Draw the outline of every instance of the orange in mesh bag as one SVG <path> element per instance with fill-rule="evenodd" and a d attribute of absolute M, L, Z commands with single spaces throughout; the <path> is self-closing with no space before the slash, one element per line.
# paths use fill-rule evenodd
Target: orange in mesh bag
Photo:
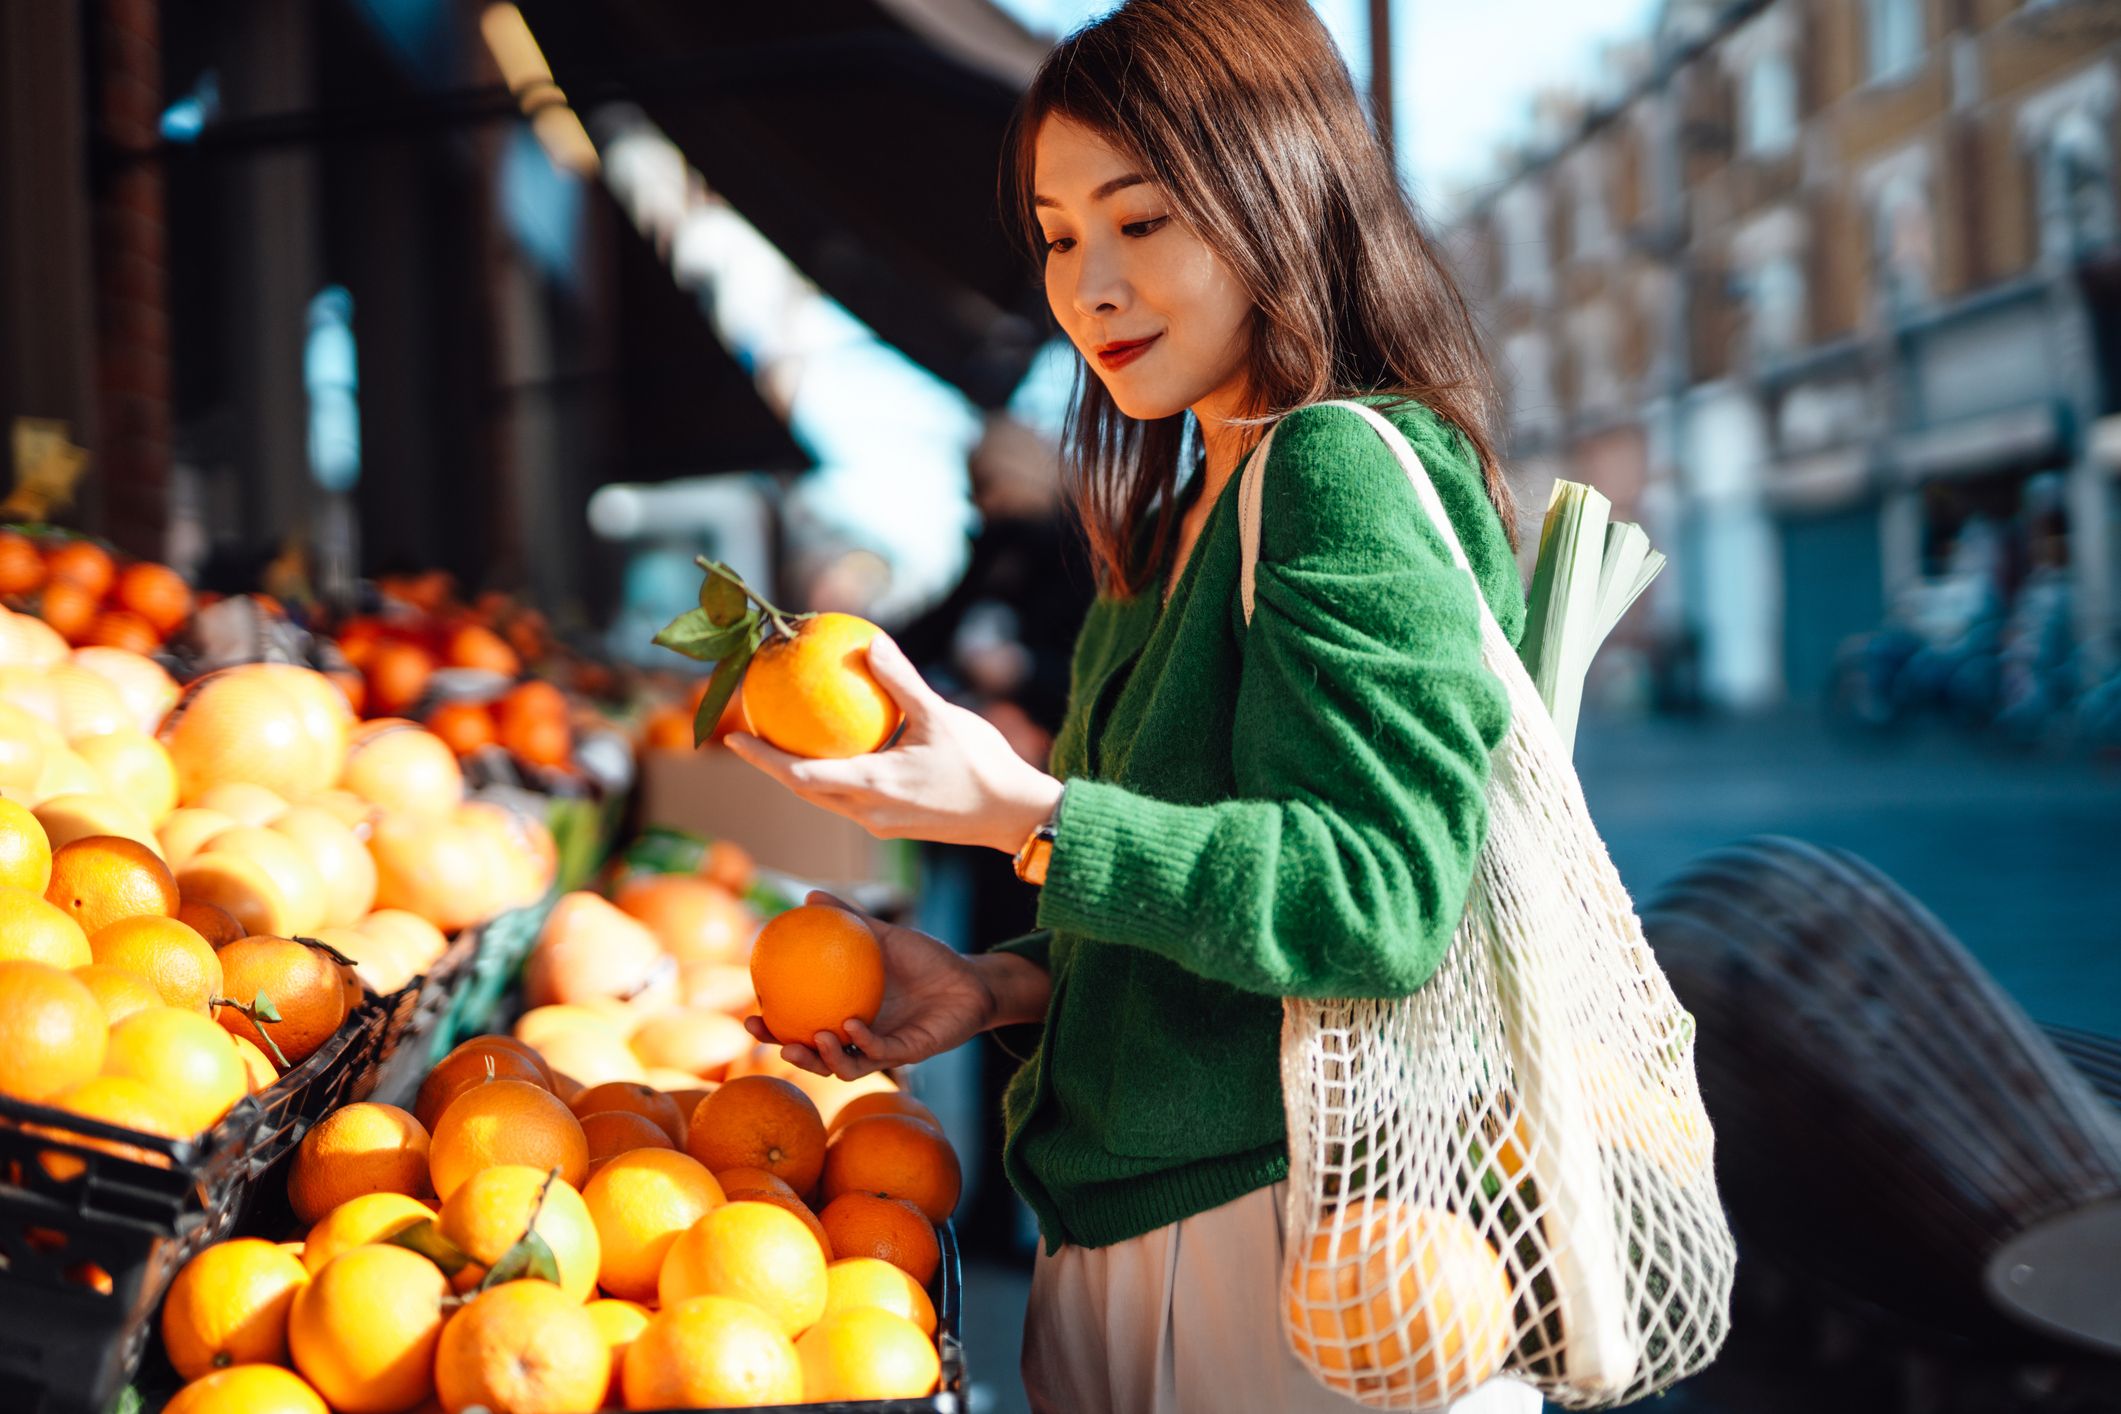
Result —
<path fill-rule="evenodd" d="M 1667 1387 L 1709 1363 L 1726 1336 L 1736 1251 L 1714 1184 L 1711 1129 L 1695 1081 L 1692 1020 L 1669 988 L 1589 815 L 1569 755 L 1534 684 L 1476 585 L 1486 666 L 1507 686 L 1513 722 L 1491 761 L 1488 829 L 1460 926 L 1434 978 L 1403 999 L 1285 1000 L 1282 1073 L 1291 1161 L 1283 1281 L 1285 1329 L 1295 1354 L 1322 1384 L 1376 1409 L 1409 1410 L 1443 1407 L 1505 1372 L 1567 1408 L 1622 1404 Z M 1473 573 L 1419 457 L 1392 423 L 1362 404 L 1336 402 L 1368 420 L 1393 450 L 1457 565 Z M 1270 432 L 1246 463 L 1239 491 L 1243 610 L 1250 623 Z"/>

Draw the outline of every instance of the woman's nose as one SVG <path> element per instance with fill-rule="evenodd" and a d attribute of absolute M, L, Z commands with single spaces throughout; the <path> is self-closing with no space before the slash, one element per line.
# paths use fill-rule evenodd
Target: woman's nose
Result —
<path fill-rule="evenodd" d="M 1126 283 L 1118 261 L 1109 250 L 1086 249 L 1082 260 L 1078 262 L 1076 280 L 1072 296 L 1074 308 L 1082 317 L 1098 317 L 1123 310 L 1127 299 Z"/>

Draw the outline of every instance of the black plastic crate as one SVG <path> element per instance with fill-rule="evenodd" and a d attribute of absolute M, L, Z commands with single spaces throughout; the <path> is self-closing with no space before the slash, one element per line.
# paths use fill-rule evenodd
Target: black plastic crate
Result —
<path fill-rule="evenodd" d="M 260 1095 L 247 1097 L 203 1137 L 179 1141 L 142 1135 L 49 1108 L 0 1097 L 0 1293 L 0 1389 L 12 1414 L 100 1414 L 112 1404 L 143 1355 L 164 1292 L 185 1261 L 203 1247 L 234 1232 L 262 1177 L 298 1143 L 316 1117 L 368 1093 L 388 1013 L 372 1002 L 356 1010 L 327 1042 Z M 57 1178 L 39 1160 L 69 1154 L 83 1165 L 79 1173 Z M 84 1146 L 85 1139 L 123 1143 L 143 1158 Z"/>

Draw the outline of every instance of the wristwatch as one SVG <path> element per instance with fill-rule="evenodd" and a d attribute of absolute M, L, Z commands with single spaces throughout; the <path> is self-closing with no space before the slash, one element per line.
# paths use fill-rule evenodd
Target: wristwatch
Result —
<path fill-rule="evenodd" d="M 1015 872 L 1020 880 L 1036 885 L 1044 885 L 1056 835 L 1057 819 L 1059 807 L 1057 802 L 1054 810 L 1027 838 L 1014 857 Z"/>

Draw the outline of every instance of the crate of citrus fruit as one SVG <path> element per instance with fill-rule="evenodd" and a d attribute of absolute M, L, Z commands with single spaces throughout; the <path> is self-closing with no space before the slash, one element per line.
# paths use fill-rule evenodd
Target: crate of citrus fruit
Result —
<path fill-rule="evenodd" d="M 340 690 L 323 675 L 282 663 L 229 668 L 181 688 L 153 657 L 109 644 L 75 647 L 45 619 L 0 608 L 0 1156 L 7 1158 L 0 1203 L 0 1382 L 23 1409 L 101 1408 L 139 1354 L 146 1321 L 177 1259 L 230 1229 L 259 1178 L 317 1116 L 365 1093 L 393 1021 L 448 947 L 448 933 L 546 888 L 519 828 L 465 803 L 453 753 L 408 749 L 400 731 L 361 733 Z"/>
<path fill-rule="evenodd" d="M 959 1281 L 948 1220 L 961 1192 L 960 1164 L 934 1113 L 884 1075 L 847 1084 L 794 1070 L 734 1019 L 758 1011 L 772 1028 L 809 1025 L 806 1009 L 873 1016 L 882 968 L 873 937 L 854 916 L 818 903 L 785 910 L 762 927 L 722 913 L 713 879 L 669 875 L 621 888 L 625 909 L 586 891 L 560 900 L 531 954 L 528 1010 L 510 1034 L 469 1037 L 431 1069 L 405 1107 L 369 1102 L 344 1107 L 311 1129 L 286 1172 L 291 1227 L 207 1248 L 176 1278 L 159 1323 L 178 1390 L 172 1414 L 227 1414 L 254 1409 L 679 1410 L 812 1404 L 852 1410 L 962 1409 L 966 1384 L 957 1332 Z"/>

